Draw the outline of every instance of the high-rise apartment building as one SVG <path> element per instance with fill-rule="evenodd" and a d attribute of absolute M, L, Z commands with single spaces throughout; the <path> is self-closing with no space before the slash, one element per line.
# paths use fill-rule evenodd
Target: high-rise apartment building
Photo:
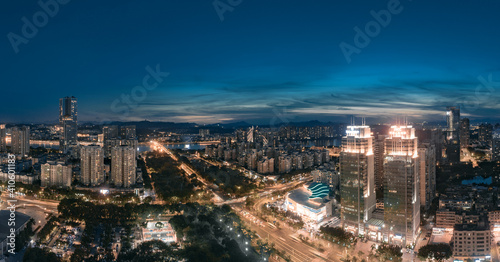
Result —
<path fill-rule="evenodd" d="M 44 187 L 56 186 L 65 187 L 70 187 L 72 180 L 72 166 L 67 165 L 63 162 L 49 161 L 41 166 L 41 186 Z"/>
<path fill-rule="evenodd" d="M 374 141 L 374 162 L 375 184 L 377 189 L 382 189 L 383 187 L 384 175 L 383 165 L 384 161 L 385 140 L 387 136 L 385 135 L 377 135 Z"/>
<path fill-rule="evenodd" d="M 98 186 L 104 182 L 104 155 L 103 150 L 100 146 L 94 145 L 86 146 L 81 148 L 81 152 L 80 156 L 81 160 L 81 181 L 84 185 L 89 186 Z"/>
<path fill-rule="evenodd" d="M 341 207 L 341 219 L 342 227 L 346 230 L 358 234 L 364 234 L 364 225 L 371 217 L 376 205 L 374 167 L 373 138 L 371 130 L 368 126 L 348 126 L 346 133 L 342 140 L 342 151 L 340 154 L 340 185 Z"/>
<path fill-rule="evenodd" d="M 447 114 L 447 125 L 446 136 L 447 144 L 446 151 L 448 162 L 452 164 L 456 164 L 460 162 L 460 107 L 447 107 L 446 116 Z"/>
<path fill-rule="evenodd" d="M 420 202 L 423 207 L 428 210 L 435 196 L 436 190 L 436 157 L 435 146 L 429 143 L 421 143 L 418 148 L 418 153 L 420 161 L 419 167 L 420 177 Z"/>
<path fill-rule="evenodd" d="M 65 97 L 60 99 L 59 104 L 59 122 L 63 130 L 62 136 L 60 140 L 60 151 L 63 153 L 67 153 L 71 149 L 77 147 L 77 99 L 74 97 Z"/>
<path fill-rule="evenodd" d="M 492 160 L 495 161 L 500 161 L 500 129 L 498 129 L 494 131 L 492 139 Z"/>
<path fill-rule="evenodd" d="M 386 140 L 384 166 L 384 221 L 386 230 L 388 230 L 388 239 L 389 243 L 404 246 L 409 245 L 415 242 L 419 231 L 420 217 L 420 197 L 419 170 L 418 143 L 413 126 L 392 126 L 389 133 L 389 137 Z"/>
<path fill-rule="evenodd" d="M 137 149 L 138 143 L 136 132 L 136 125 L 125 126 L 109 125 L 103 127 L 103 141 L 105 157 L 111 157 L 111 152 L 113 147 L 118 146 L 127 145 Z"/>
<path fill-rule="evenodd" d="M 0 127 L 0 153 L 6 152 L 7 150 L 7 134 L 5 126 L 5 124 L 1 124 Z"/>
<path fill-rule="evenodd" d="M 25 126 L 21 127 L 13 127 L 11 130 L 11 140 L 12 152 L 15 154 L 22 156 L 26 156 L 29 154 L 30 146 L 30 128 Z"/>
<path fill-rule="evenodd" d="M 117 146 L 112 148 L 111 159 L 111 184 L 118 187 L 123 187 L 127 188 L 130 187 L 136 183 L 136 172 L 137 162 L 135 158 L 135 148 L 128 146 Z"/>
<path fill-rule="evenodd" d="M 124 139 L 135 139 L 137 138 L 136 133 L 136 126 L 134 125 L 131 125 L 127 126 L 122 126 L 121 129 L 121 138 Z"/>
<path fill-rule="evenodd" d="M 492 124 L 486 123 L 482 123 L 484 124 L 479 125 L 479 130 L 478 139 L 480 143 L 484 146 L 490 147 L 492 146 L 493 132 L 493 128 Z"/>
<path fill-rule="evenodd" d="M 462 149 L 466 149 L 469 145 L 470 141 L 470 122 L 468 118 L 462 118 L 460 121 L 460 130 L 459 134 L 460 144 Z"/>

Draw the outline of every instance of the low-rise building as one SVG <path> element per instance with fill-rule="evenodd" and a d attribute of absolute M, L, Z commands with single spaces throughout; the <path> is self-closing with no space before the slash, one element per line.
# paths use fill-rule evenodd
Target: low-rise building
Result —
<path fill-rule="evenodd" d="M 476 224 L 458 224 L 454 226 L 453 241 L 453 255 L 455 260 L 463 261 L 470 259 L 473 261 L 478 261 L 491 259 L 490 247 L 491 243 L 491 231 L 487 222 L 484 221 Z"/>
<path fill-rule="evenodd" d="M 287 194 L 285 202 L 285 210 L 294 212 L 307 220 L 319 222 L 325 218 L 332 215 L 332 201 L 329 197 L 329 189 L 328 185 L 320 183 L 312 183 L 292 191 Z"/>

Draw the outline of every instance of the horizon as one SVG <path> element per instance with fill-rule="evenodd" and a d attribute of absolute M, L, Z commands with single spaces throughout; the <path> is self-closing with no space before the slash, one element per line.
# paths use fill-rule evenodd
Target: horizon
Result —
<path fill-rule="evenodd" d="M 392 1 L 385 2 L 357 1 L 347 3 L 315 2 L 304 6 L 301 2 L 271 3 L 243 1 L 224 11 L 213 6 L 212 2 L 193 3 L 154 1 L 143 3 L 127 1 L 118 4 L 71 1 L 48 9 L 34 2 L 9 2 L 3 10 L 0 27 L 6 37 L 1 41 L 2 69 L 6 97 L 22 97 L 23 103 L 8 98 L 0 107 L 0 122 L 51 122 L 57 120 L 58 98 L 73 94 L 79 101 L 79 122 L 138 121 L 194 122 L 201 124 L 238 122 L 260 123 L 285 117 L 290 121 L 347 121 L 352 116 L 365 117 L 380 122 L 388 121 L 401 114 L 417 121 L 441 121 L 445 119 L 443 113 L 446 106 L 462 106 L 462 115 L 474 121 L 498 121 L 500 75 L 499 64 L 500 35 L 495 30 L 500 18 L 496 15 L 500 2 L 488 1 L 483 4 L 449 1 Z M 32 17 L 47 10 L 47 21 L 35 22 Z"/>

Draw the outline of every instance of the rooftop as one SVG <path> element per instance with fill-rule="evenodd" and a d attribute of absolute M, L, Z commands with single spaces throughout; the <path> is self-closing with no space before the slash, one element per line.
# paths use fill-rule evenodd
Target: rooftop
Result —
<path fill-rule="evenodd" d="M 302 187 L 292 191 L 289 193 L 288 198 L 292 200 L 301 205 L 314 209 L 319 209 L 325 206 L 325 202 L 324 198 L 327 196 L 329 191 L 325 191 L 325 186 L 327 190 L 329 190 L 327 185 L 320 183 L 312 183 L 307 186 Z"/>

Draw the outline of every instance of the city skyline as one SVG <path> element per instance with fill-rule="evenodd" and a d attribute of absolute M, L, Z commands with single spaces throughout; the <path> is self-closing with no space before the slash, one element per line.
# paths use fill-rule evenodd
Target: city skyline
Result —
<path fill-rule="evenodd" d="M 388 2 L 359 1 L 341 4 L 326 2 L 305 5 L 297 1 L 282 3 L 265 3 L 241 1 L 229 11 L 221 13 L 210 1 L 193 3 L 155 1 L 141 4 L 130 1 L 119 4 L 69 1 L 58 5 L 57 12 L 53 11 L 45 25 L 39 27 L 35 36 L 28 38 L 23 35 L 24 17 L 29 21 L 43 8 L 36 3 L 9 2 L 3 10 L 1 28 L 6 37 L 0 43 L 3 60 L 1 73 L 8 97 L 18 97 L 28 93 L 23 104 L 11 99 L 2 104 L 0 118 L 3 122 L 53 122 L 58 109 L 52 103 L 59 98 L 72 94 L 80 100 L 79 121 L 135 121 L 147 119 L 151 121 L 194 122 L 202 124 L 245 121 L 257 124 L 284 117 L 290 121 L 348 121 L 351 116 L 365 116 L 376 121 L 386 121 L 396 114 L 404 114 L 415 120 L 443 121 L 442 108 L 446 106 L 462 106 L 461 115 L 475 121 L 497 121 L 500 76 L 498 67 L 499 55 L 496 51 L 500 38 L 495 32 L 499 2 L 489 1 L 483 5 L 466 2 L 441 1 L 437 3 L 426 1 L 399 1 L 388 19 L 382 15 L 388 10 Z M 152 90 L 135 90 L 144 98 L 129 108 L 123 102 L 122 95 L 128 96 L 149 74 Z M 355 45 L 356 28 L 362 28 L 377 20 L 379 29 L 369 37 L 366 46 Z M 346 45 L 357 49 L 353 54 L 346 53 Z M 22 42 L 12 35 L 23 37 L 27 42 Z"/>

